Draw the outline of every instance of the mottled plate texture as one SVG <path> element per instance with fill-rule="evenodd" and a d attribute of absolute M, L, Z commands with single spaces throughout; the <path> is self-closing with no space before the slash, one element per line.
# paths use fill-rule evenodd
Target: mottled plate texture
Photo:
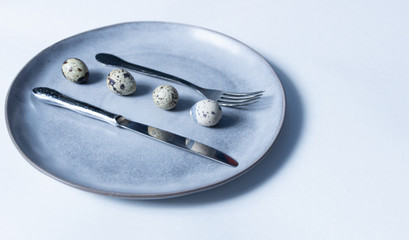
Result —
<path fill-rule="evenodd" d="M 6 104 L 6 118 L 10 134 L 18 149 L 31 164 L 44 173 L 68 185 L 92 192 L 115 196 L 134 198 L 162 198 L 182 195 L 211 188 L 223 184 L 247 171 L 265 156 L 276 138 L 282 126 L 285 110 L 285 98 L 282 86 L 271 66 L 256 52 L 242 43 L 226 35 L 203 28 L 180 24 L 157 22 L 132 22 L 105 27 L 90 31 L 62 40 L 39 53 L 20 72 L 10 88 Z M 133 95 L 124 97 L 112 93 L 106 86 L 106 75 L 115 68 L 105 66 L 95 60 L 95 55 L 101 52 L 112 53 L 132 62 L 166 72 L 186 79 L 201 86 L 234 91 L 248 91 L 265 90 L 265 94 L 259 103 L 241 109 L 223 108 L 223 118 L 216 127 L 210 128 L 199 126 L 190 118 L 189 108 L 202 98 L 198 93 L 182 85 L 172 84 L 179 92 L 179 103 L 173 111 L 165 111 L 155 106 L 151 94 L 156 87 L 167 82 L 131 72 L 139 86 Z M 67 95 L 124 116 L 130 119 L 182 135 L 216 148 L 235 158 L 240 164 L 234 168 L 156 141 L 135 133 L 83 116 L 71 111 L 39 102 L 30 92 L 34 87 L 50 87 Z M 76 84 L 65 79 L 61 72 L 61 64 L 69 57 L 75 57 L 85 61 L 91 74 L 86 84 Z"/>

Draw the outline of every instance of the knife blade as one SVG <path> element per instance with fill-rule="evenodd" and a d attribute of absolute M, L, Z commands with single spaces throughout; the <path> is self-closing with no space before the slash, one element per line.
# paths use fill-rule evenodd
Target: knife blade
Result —
<path fill-rule="evenodd" d="M 140 123 L 129 120 L 120 115 L 112 113 L 92 105 L 69 97 L 53 89 L 44 87 L 37 87 L 32 90 L 33 95 L 43 102 L 68 109 L 89 117 L 110 123 L 112 125 L 136 132 L 143 135 L 178 148 L 185 150 L 230 166 L 236 167 L 238 166 L 238 162 L 228 155 L 216 149 L 202 143 L 196 141 L 176 134 L 171 132 Z"/>

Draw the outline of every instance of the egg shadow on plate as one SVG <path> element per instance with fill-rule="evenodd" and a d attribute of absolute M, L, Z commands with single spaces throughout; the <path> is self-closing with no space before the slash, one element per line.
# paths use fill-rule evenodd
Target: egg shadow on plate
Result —
<path fill-rule="evenodd" d="M 137 82 L 137 87 L 135 92 L 127 96 L 132 97 L 137 97 L 142 96 L 147 94 L 151 94 L 153 92 L 153 88 L 149 85 L 143 83 Z"/>
<path fill-rule="evenodd" d="M 153 207 L 187 207 L 210 204 L 216 203 L 222 201 L 230 200 L 248 193 L 262 186 L 267 182 L 271 183 L 274 177 L 291 158 L 293 152 L 296 148 L 303 130 L 304 116 L 304 110 L 301 97 L 296 87 L 288 76 L 279 68 L 270 62 L 271 65 L 277 74 L 283 85 L 286 95 L 287 104 L 286 107 L 286 115 L 284 123 L 280 133 L 273 146 L 266 155 L 257 165 L 241 176 L 227 183 L 216 188 L 188 195 L 168 199 L 150 200 L 120 200 L 130 204 L 135 204 Z"/>
<path fill-rule="evenodd" d="M 190 109 L 196 102 L 196 100 L 192 98 L 188 98 L 185 96 L 179 96 L 178 102 L 175 108 L 170 111 L 174 111 L 177 112 L 183 111 L 190 110 Z"/>
<path fill-rule="evenodd" d="M 93 84 L 97 83 L 101 81 L 105 81 L 107 74 L 105 74 L 105 72 L 100 71 L 96 71 L 92 69 L 90 69 L 89 72 L 89 76 L 87 80 L 83 83 L 87 85 L 89 84 Z"/>
<path fill-rule="evenodd" d="M 239 121 L 239 120 L 238 116 L 237 116 L 231 112 L 223 112 L 223 113 L 222 117 L 217 125 L 212 128 L 225 128 L 232 127 L 238 123 Z"/>

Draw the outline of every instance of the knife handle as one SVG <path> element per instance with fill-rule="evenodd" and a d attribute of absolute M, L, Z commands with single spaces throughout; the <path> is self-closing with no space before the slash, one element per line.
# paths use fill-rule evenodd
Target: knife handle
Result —
<path fill-rule="evenodd" d="M 46 103 L 57 106 L 72 110 L 81 114 L 89 117 L 107 122 L 113 125 L 118 126 L 117 119 L 121 115 L 114 114 L 106 111 L 97 107 L 81 101 L 79 101 L 64 95 L 55 90 L 49 88 L 43 87 L 33 88 L 32 92 L 37 98 Z"/>

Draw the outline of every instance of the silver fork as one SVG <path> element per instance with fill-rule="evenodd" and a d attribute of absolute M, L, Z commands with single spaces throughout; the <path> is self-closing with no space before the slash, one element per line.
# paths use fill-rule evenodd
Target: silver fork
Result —
<path fill-rule="evenodd" d="M 104 64 L 109 65 L 130 69 L 142 74 L 161 79 L 185 85 L 195 90 L 205 98 L 210 99 L 217 100 L 221 106 L 229 107 L 233 107 L 242 106 L 254 103 L 263 95 L 264 91 L 259 91 L 243 93 L 220 91 L 222 90 L 210 89 L 201 87 L 181 78 L 156 70 L 128 62 L 118 57 L 111 54 L 104 53 L 100 53 L 96 55 L 96 60 Z"/>

